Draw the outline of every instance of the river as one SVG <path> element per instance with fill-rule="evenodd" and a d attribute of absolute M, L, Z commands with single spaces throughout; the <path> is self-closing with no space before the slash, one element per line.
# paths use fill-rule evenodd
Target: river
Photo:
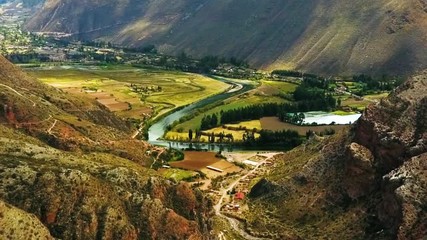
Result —
<path fill-rule="evenodd" d="M 194 110 L 202 108 L 212 103 L 224 100 L 236 95 L 246 92 L 254 88 L 253 84 L 242 82 L 241 81 L 237 82 L 218 77 L 211 77 L 216 80 L 224 82 L 229 84 L 234 87 L 225 92 L 215 95 L 209 97 L 199 101 L 186 106 L 181 109 L 174 112 L 161 119 L 154 124 L 149 128 L 148 134 L 149 138 L 148 140 L 150 144 L 176 148 L 181 149 L 190 147 L 190 143 L 165 141 L 161 139 L 165 133 L 167 127 L 174 122 L 187 115 L 192 113 Z M 222 150 L 223 151 L 228 151 L 230 152 L 237 149 L 238 147 L 227 144 L 219 144 L 197 143 L 192 143 L 191 147 L 201 150 L 216 151 Z"/>
<path fill-rule="evenodd" d="M 150 127 L 148 132 L 149 138 L 148 140 L 150 144 L 181 149 L 193 148 L 198 150 L 219 151 L 219 150 L 228 152 L 246 150 L 258 150 L 256 149 L 248 149 L 243 146 L 235 146 L 228 144 L 195 143 L 177 142 L 163 140 L 161 139 L 164 135 L 167 127 L 174 122 L 187 115 L 192 113 L 196 109 L 202 108 L 209 104 L 227 99 L 235 95 L 243 93 L 253 89 L 254 85 L 247 82 L 237 82 L 218 77 L 211 77 L 217 80 L 232 84 L 234 87 L 226 92 L 215 95 L 186 106 L 162 118 Z M 305 118 L 304 123 L 330 124 L 333 122 L 336 124 L 353 124 L 362 114 L 340 115 L 336 115 L 332 113 L 324 112 L 304 112 Z"/>

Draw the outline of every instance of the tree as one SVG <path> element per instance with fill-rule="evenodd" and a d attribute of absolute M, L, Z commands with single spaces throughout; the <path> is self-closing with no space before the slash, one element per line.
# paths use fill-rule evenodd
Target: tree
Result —
<path fill-rule="evenodd" d="M 177 57 L 178 63 L 184 64 L 188 62 L 189 60 L 189 58 L 185 52 L 181 52 L 181 54 L 179 54 L 178 59 Z"/>
<path fill-rule="evenodd" d="M 193 131 L 191 128 L 188 133 L 189 140 L 192 141 L 193 137 Z"/>
<path fill-rule="evenodd" d="M 210 143 L 214 143 L 215 141 L 215 136 L 213 131 L 211 134 L 210 141 Z"/>

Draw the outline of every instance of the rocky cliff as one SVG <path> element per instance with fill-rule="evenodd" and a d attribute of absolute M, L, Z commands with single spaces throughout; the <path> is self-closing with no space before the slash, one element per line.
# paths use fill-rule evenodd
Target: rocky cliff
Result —
<path fill-rule="evenodd" d="M 274 238 L 285 237 L 311 239 L 322 238 L 365 239 L 420 239 L 427 235 L 427 158 L 427 72 L 422 72 L 409 80 L 379 103 L 368 107 L 359 121 L 352 128 L 324 140 L 313 139 L 307 144 L 277 158 L 275 169 L 263 180 L 254 186 L 251 192 L 250 210 L 247 219 L 247 228 L 255 234 L 266 234 Z M 267 216 L 259 214 L 260 209 L 266 209 Z"/>
<path fill-rule="evenodd" d="M 108 41 L 127 46 L 143 46 L 154 44 L 162 53 L 177 54 L 184 52 L 195 57 L 201 57 L 209 54 L 240 58 L 248 61 L 253 66 L 265 69 L 292 68 L 318 73 L 331 74 L 370 73 L 377 74 L 407 74 L 426 67 L 427 4 L 426 0 L 377 0 L 373 1 L 365 0 L 354 2 L 334 0 L 303 1 L 295 0 L 282 1 L 278 0 L 255 1 L 239 0 L 228 1 L 224 0 L 211 1 L 205 0 L 176 1 L 172 4 L 166 0 L 147 1 L 131 0 L 82 1 L 68 0 L 48 0 L 43 8 L 27 22 L 26 29 L 38 32 L 66 32 L 79 39 Z"/>

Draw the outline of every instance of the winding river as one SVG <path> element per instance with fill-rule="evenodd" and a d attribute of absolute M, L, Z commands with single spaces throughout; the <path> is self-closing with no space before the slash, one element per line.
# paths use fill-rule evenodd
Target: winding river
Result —
<path fill-rule="evenodd" d="M 202 108 L 212 103 L 224 100 L 236 95 L 246 92 L 254 88 L 254 85 L 248 83 L 240 82 L 236 82 L 222 78 L 218 77 L 211 77 L 213 79 L 227 83 L 233 86 L 232 88 L 225 92 L 215 95 L 209 97 L 199 101 L 186 106 L 181 109 L 174 112 L 161 119 L 154 124 L 150 127 L 148 132 L 149 138 L 148 140 L 150 144 L 176 148 L 181 149 L 190 147 L 190 143 L 178 142 L 166 141 L 161 139 L 165 133 L 167 127 L 175 121 L 179 120 L 180 118 L 192 113 L 196 109 Z M 191 145 L 193 148 L 206 150 L 213 151 L 223 150 L 224 151 L 233 151 L 238 147 L 222 144 L 196 143 L 192 143 Z"/>
<path fill-rule="evenodd" d="M 253 84 L 242 82 L 238 82 L 218 77 L 210 77 L 216 80 L 224 82 L 229 84 L 233 87 L 227 91 L 204 99 L 186 106 L 181 109 L 174 112 L 159 120 L 149 128 L 149 138 L 148 140 L 150 144 L 181 149 L 186 149 L 191 147 L 199 150 L 218 151 L 220 150 L 229 152 L 239 150 L 255 150 L 253 149 L 247 149 L 243 146 L 235 146 L 228 144 L 206 143 L 192 143 L 168 141 L 160 139 L 165 135 L 167 126 L 171 125 L 174 122 L 187 115 L 192 113 L 196 109 L 202 108 L 212 103 L 224 100 L 236 95 L 246 92 L 254 88 Z M 305 114 L 306 118 L 304 122 L 309 123 L 315 122 L 318 124 L 331 124 L 332 121 L 336 124 L 353 124 L 362 114 L 353 114 L 344 116 L 336 115 L 332 113 L 322 112 L 307 112 Z"/>

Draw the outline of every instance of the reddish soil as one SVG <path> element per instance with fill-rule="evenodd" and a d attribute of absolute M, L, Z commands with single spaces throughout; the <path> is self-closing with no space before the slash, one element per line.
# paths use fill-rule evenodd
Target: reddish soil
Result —
<path fill-rule="evenodd" d="M 104 105 L 114 104 L 119 103 L 114 99 L 116 98 L 111 98 L 111 97 L 109 98 L 105 98 L 96 100 L 98 101 L 98 102 Z"/>
<path fill-rule="evenodd" d="M 109 110 L 114 112 L 117 111 L 121 111 L 129 109 L 129 105 L 126 103 L 122 103 L 118 102 L 118 103 L 111 104 L 107 104 L 106 106 Z"/>
<path fill-rule="evenodd" d="M 305 135 L 307 131 L 311 130 L 317 132 L 315 133 L 320 133 L 320 132 L 331 128 L 335 130 L 335 131 L 339 131 L 347 127 L 349 125 L 336 125 L 314 126 L 298 126 L 291 124 L 282 122 L 276 117 L 265 117 L 260 119 L 262 129 L 269 130 L 273 131 L 288 130 L 288 129 L 297 131 L 300 135 Z"/>
<path fill-rule="evenodd" d="M 173 167 L 185 169 L 190 170 L 200 170 L 206 167 L 214 164 L 220 161 L 221 159 L 215 157 L 215 153 L 211 152 L 202 152 L 186 151 L 185 154 L 184 160 L 176 162 L 172 162 L 170 165 Z"/>

